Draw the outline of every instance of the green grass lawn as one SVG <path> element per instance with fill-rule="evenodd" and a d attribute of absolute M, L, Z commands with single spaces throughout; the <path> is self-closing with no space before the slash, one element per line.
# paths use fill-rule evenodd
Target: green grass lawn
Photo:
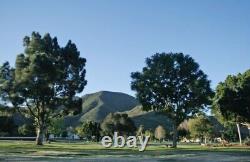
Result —
<path fill-rule="evenodd" d="M 32 158 L 37 160 L 40 159 L 52 159 L 63 158 L 67 159 L 88 158 L 114 158 L 118 157 L 129 158 L 133 157 L 140 158 L 165 158 L 172 157 L 188 156 L 197 154 L 197 155 L 213 153 L 226 155 L 230 155 L 234 156 L 236 155 L 249 156 L 250 160 L 250 147 L 207 147 L 196 145 L 179 145 L 177 149 L 168 148 L 164 145 L 149 145 L 144 152 L 139 152 L 137 148 L 136 149 L 126 148 L 105 148 L 99 143 L 87 143 L 79 142 L 75 143 L 61 142 L 53 142 L 49 144 L 47 143 L 42 146 L 35 146 L 34 142 L 28 141 L 0 141 L 0 161 L 13 158 Z M 16 161 L 21 161 L 20 159 Z"/>

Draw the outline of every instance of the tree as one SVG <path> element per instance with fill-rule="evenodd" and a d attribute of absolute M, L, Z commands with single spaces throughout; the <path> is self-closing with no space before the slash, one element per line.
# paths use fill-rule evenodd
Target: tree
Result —
<path fill-rule="evenodd" d="M 240 123 L 245 122 L 250 122 L 250 70 L 247 70 L 244 74 L 239 73 L 239 74 L 235 76 L 233 75 L 229 75 L 224 82 L 219 83 L 217 87 L 216 88 L 216 93 L 213 100 L 213 108 L 218 111 L 219 111 L 224 118 L 229 121 L 230 120 L 235 122 L 237 126 L 238 133 L 240 142 L 240 144 L 242 144 L 241 139 L 240 127 Z"/>
<path fill-rule="evenodd" d="M 213 131 L 213 129 L 212 125 L 209 120 L 205 115 L 200 115 L 195 118 L 189 120 L 188 123 L 188 128 L 191 135 L 191 137 L 196 138 L 200 138 L 203 143 L 203 140 L 206 145 L 207 138 L 208 138 L 212 135 Z"/>
<path fill-rule="evenodd" d="M 185 55 L 181 53 L 163 53 L 159 54 L 157 53 L 151 57 L 146 59 L 146 67 L 143 68 L 142 72 L 135 72 L 131 74 L 132 80 L 131 84 L 131 88 L 137 92 L 136 95 L 143 107 L 143 110 L 150 111 L 150 110 L 159 111 L 166 115 L 172 121 L 173 129 L 173 147 L 177 147 L 177 129 L 178 125 L 190 116 L 192 116 L 196 113 L 210 105 L 210 97 L 212 97 L 213 93 L 210 87 L 210 82 L 207 78 L 203 71 L 199 69 L 199 65 L 188 55 Z"/>
<path fill-rule="evenodd" d="M 31 37 L 26 36 L 23 41 L 23 44 L 25 48 L 24 53 L 18 55 L 16 58 L 15 68 L 11 68 L 7 62 L 0 69 L 0 95 L 2 99 L 11 103 L 21 114 L 28 115 L 34 119 L 37 132 L 36 144 L 41 145 L 43 144 L 43 138 L 49 123 L 50 119 L 56 117 L 66 110 L 70 108 L 75 102 L 80 103 L 75 96 L 78 93 L 82 92 L 86 84 L 85 75 L 86 72 L 85 67 L 86 59 L 81 57 L 80 58 L 80 53 L 77 49 L 76 45 L 69 40 L 65 47 L 60 47 L 55 36 L 53 39 L 49 34 L 45 34 L 43 38 L 39 33 L 33 32 Z"/>
<path fill-rule="evenodd" d="M 5 62 L 0 68 L 0 98 L 4 105 L 1 106 L 7 108 L 8 101 L 12 103 L 14 107 L 19 103 L 17 102 L 21 102 L 21 98 L 20 98 L 16 95 L 15 94 L 14 89 L 14 85 L 15 69 L 10 67 L 9 63 L 7 62 Z"/>
<path fill-rule="evenodd" d="M 93 136 L 97 142 L 98 140 L 99 142 L 101 129 L 100 126 L 100 124 L 96 122 L 88 121 L 86 122 L 80 123 L 82 124 L 74 129 L 76 129 L 76 133 L 79 137 L 84 138 L 82 137 L 87 137 L 88 140 L 93 140 Z"/>
<path fill-rule="evenodd" d="M 66 128 L 64 124 L 64 118 L 53 118 L 55 119 L 51 119 L 51 120 L 48 127 L 48 133 L 51 134 L 55 134 L 53 135 L 58 136 L 62 135 L 62 134 L 66 129 Z"/>
<path fill-rule="evenodd" d="M 108 135 L 112 136 L 114 132 L 117 132 L 122 135 L 128 135 L 133 134 L 136 130 L 136 128 L 133 121 L 129 118 L 127 114 L 113 113 L 111 113 L 107 115 L 101 124 L 102 134 L 104 135 Z"/>
<path fill-rule="evenodd" d="M 160 141 L 164 140 L 166 136 L 166 131 L 163 126 L 160 125 L 156 127 L 154 135 L 156 139 L 158 139 Z"/>
<path fill-rule="evenodd" d="M 211 112 L 213 115 L 222 126 L 223 127 L 218 130 L 217 131 L 222 138 L 223 139 L 229 141 L 233 141 L 234 143 L 237 139 L 238 141 L 237 126 L 233 118 L 229 119 L 227 119 L 224 117 L 223 116 L 217 106 L 216 108 L 215 105 L 214 105 Z"/>
<path fill-rule="evenodd" d="M 231 141 L 236 142 L 238 139 L 237 133 L 238 129 L 237 131 L 237 125 L 236 127 L 235 123 L 231 122 L 225 122 L 224 124 L 224 128 L 221 133 L 222 133 L 222 139 L 226 139 L 227 141 Z"/>

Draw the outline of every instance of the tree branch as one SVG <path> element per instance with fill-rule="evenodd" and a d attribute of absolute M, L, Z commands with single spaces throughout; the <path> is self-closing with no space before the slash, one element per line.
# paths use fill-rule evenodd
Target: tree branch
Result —
<path fill-rule="evenodd" d="M 25 101 L 27 108 L 28 108 L 30 113 L 33 117 L 38 119 L 38 115 L 37 117 L 34 112 L 32 110 L 30 106 L 27 101 L 28 100 Z"/>

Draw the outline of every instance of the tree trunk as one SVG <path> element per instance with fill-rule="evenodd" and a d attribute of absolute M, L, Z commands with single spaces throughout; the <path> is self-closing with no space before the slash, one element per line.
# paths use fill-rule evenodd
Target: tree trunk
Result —
<path fill-rule="evenodd" d="M 177 148 L 177 127 L 175 121 L 173 124 L 173 148 Z"/>
<path fill-rule="evenodd" d="M 39 127 L 38 129 L 37 127 L 37 134 L 36 141 L 36 145 L 43 145 L 43 141 L 45 136 L 45 129 Z"/>
<path fill-rule="evenodd" d="M 242 141 L 241 136 L 240 126 L 239 123 L 236 123 L 237 127 L 238 133 L 240 144 L 241 145 L 242 145 Z"/>

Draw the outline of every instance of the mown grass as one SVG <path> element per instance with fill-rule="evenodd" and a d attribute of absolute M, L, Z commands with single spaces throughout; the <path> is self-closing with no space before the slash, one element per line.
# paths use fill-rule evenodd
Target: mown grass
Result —
<path fill-rule="evenodd" d="M 194 153 L 215 152 L 223 152 L 229 154 L 231 153 L 245 155 L 250 155 L 250 147 L 207 147 L 196 145 L 179 145 L 177 149 L 172 148 L 168 148 L 162 144 L 150 144 L 144 152 L 139 152 L 137 147 L 132 149 L 127 147 L 121 148 L 105 148 L 99 143 L 87 143 L 79 142 L 75 143 L 61 142 L 55 142 L 49 143 L 51 144 L 46 143 L 42 146 L 38 146 L 33 143 L 35 142 L 27 141 L 0 141 L 0 157 L 4 158 L 5 157 L 20 157 L 18 156 L 25 157 L 73 157 L 71 158 L 78 157 L 129 157 L 133 156 L 140 157 L 157 157 L 171 155 L 182 155 Z"/>

